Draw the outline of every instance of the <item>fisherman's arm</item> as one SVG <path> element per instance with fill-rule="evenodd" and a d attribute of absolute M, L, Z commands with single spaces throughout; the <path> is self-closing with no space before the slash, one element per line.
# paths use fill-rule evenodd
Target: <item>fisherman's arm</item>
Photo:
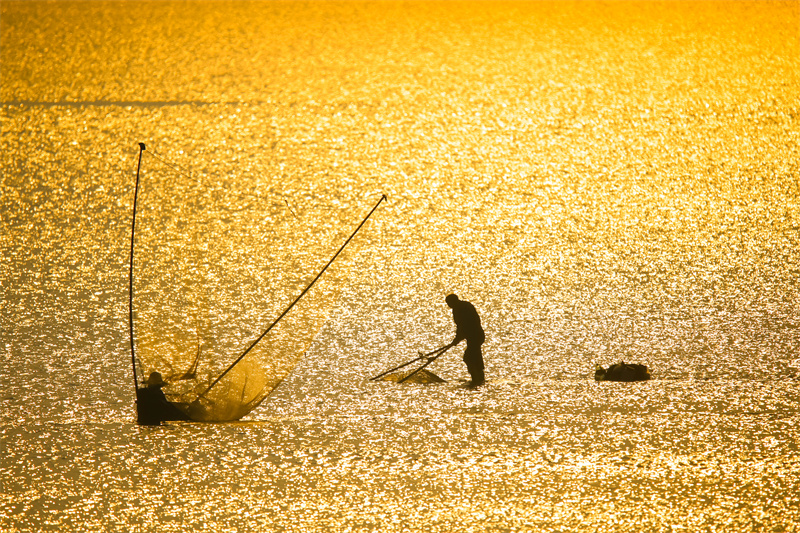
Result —
<path fill-rule="evenodd" d="M 455 346 L 461 342 L 462 340 L 466 339 L 465 330 L 463 323 L 463 318 L 459 316 L 456 316 L 456 313 L 454 309 L 454 319 L 456 326 L 456 331 L 454 339 L 451 344 L 451 346 Z"/>

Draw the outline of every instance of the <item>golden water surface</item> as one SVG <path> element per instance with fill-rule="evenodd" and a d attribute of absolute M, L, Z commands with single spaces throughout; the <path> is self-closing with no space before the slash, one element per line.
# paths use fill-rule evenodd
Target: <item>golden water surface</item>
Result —
<path fill-rule="evenodd" d="M 7 531 L 783 531 L 800 529 L 800 295 L 800 2 L 71 2 L 3 1 L 0 5 L 0 95 L 2 127 L 0 158 L 0 529 Z M 285 376 L 278 363 L 300 361 L 257 409 L 235 424 L 173 423 L 153 428 L 136 426 L 128 328 L 128 257 L 138 142 L 145 142 L 136 269 L 137 345 L 144 367 L 177 376 L 201 352 L 204 380 L 242 352 L 305 286 L 382 195 L 388 196 L 312 304 L 247 366 L 244 376 L 262 386 Z M 443 297 L 451 291 L 475 304 L 486 328 L 486 386 L 469 391 L 459 347 L 429 367 L 447 383 L 397 385 L 368 378 L 452 340 L 454 327 Z M 634 384 L 596 383 L 593 368 L 622 360 L 649 365 L 653 380 Z"/>

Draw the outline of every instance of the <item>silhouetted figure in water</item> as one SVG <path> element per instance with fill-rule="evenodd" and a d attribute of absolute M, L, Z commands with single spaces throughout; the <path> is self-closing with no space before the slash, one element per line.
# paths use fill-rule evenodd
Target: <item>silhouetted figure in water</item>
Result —
<path fill-rule="evenodd" d="M 173 420 L 188 420 L 188 417 L 173 404 L 168 401 L 164 393 L 161 389 L 166 383 L 159 372 L 152 372 L 145 383 L 145 387 L 137 389 L 137 422 L 141 425 L 160 425 L 162 421 Z"/>
<path fill-rule="evenodd" d="M 485 340 L 485 334 L 481 324 L 480 318 L 474 306 L 469 302 L 460 299 L 454 294 L 450 294 L 444 299 L 453 312 L 453 318 L 456 325 L 456 335 L 451 345 L 455 346 L 463 340 L 467 340 L 467 346 L 463 358 L 471 377 L 468 387 L 476 387 L 481 385 L 485 382 L 484 371 L 484 364 L 481 347 Z"/>

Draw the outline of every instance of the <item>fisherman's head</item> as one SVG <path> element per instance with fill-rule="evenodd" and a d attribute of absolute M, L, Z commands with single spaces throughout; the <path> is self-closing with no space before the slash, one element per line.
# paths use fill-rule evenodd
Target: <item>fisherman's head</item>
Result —
<path fill-rule="evenodd" d="M 459 298 L 454 294 L 449 294 L 445 299 L 446 304 L 451 308 L 453 308 L 459 300 Z"/>
<path fill-rule="evenodd" d="M 154 371 L 149 376 L 145 384 L 149 387 L 160 387 L 166 385 L 164 381 L 160 372 Z"/>

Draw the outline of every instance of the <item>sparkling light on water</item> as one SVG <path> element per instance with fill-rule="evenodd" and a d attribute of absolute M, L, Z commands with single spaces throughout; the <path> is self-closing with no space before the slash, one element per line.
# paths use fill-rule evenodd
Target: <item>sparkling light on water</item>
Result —
<path fill-rule="evenodd" d="M 2 431 L 0 529 L 11 531 L 362 530 L 391 531 L 795 531 L 800 520 L 800 385 L 798 266 L 800 262 L 800 7 L 797 2 L 314 2 L 1 2 L 0 57 L 3 149 L 0 153 L 0 370 Z M 383 192 L 390 197 L 350 254 L 352 269 L 328 320 L 294 371 L 246 421 L 233 424 L 174 424 L 157 428 L 135 427 L 127 327 L 128 237 L 138 141 L 182 172 L 147 158 L 139 272 L 141 350 L 193 351 L 199 340 L 216 357 L 235 356 L 294 296 Z M 456 349 L 431 367 L 447 384 L 400 386 L 367 378 L 452 339 L 453 325 L 443 298 L 451 290 L 476 304 L 487 330 L 487 385 L 473 392 L 460 387 L 467 375 Z M 639 384 L 595 383 L 593 366 L 622 360 L 648 364 L 655 379 Z"/>

